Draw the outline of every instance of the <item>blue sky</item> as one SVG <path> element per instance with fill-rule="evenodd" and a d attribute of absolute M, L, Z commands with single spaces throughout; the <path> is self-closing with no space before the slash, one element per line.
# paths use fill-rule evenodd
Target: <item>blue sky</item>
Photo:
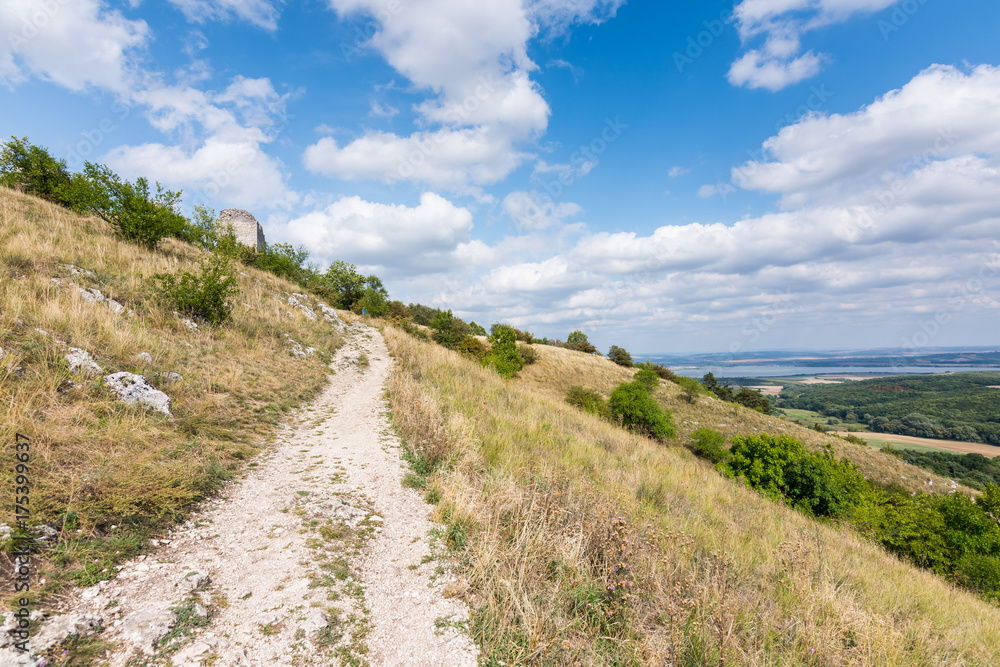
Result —
<path fill-rule="evenodd" d="M 940 346 L 997 344 L 1000 271 L 1000 4 L 931 0 L 753 0 L 693 3 L 610 0 L 332 0 L 295 3 L 276 0 L 169 0 L 165 2 L 78 0 L 6 0 L 0 10 L 0 130 L 46 146 L 76 169 L 86 160 L 105 163 L 129 178 L 144 176 L 184 193 L 184 207 L 247 208 L 263 223 L 268 240 L 303 245 L 319 265 L 341 258 L 382 276 L 393 297 L 447 308 L 484 324 L 502 320 L 554 338 L 582 328 L 601 349 L 618 344 L 636 353 L 739 352 L 748 350 L 886 347 L 907 350 Z"/>

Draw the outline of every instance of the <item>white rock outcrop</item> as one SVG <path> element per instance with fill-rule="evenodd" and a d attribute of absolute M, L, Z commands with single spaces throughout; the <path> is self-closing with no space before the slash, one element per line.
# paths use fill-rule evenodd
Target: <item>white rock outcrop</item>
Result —
<path fill-rule="evenodd" d="M 301 302 L 297 297 L 298 296 L 305 298 L 303 295 L 294 295 L 289 297 L 288 298 L 288 304 L 296 308 L 301 312 L 309 319 L 315 322 L 318 318 L 314 311 Z"/>
<path fill-rule="evenodd" d="M 64 357 L 68 363 L 71 372 L 81 372 L 88 376 L 96 376 L 103 372 L 103 369 L 96 363 L 88 352 L 78 348 L 70 348 L 70 353 Z"/>
<path fill-rule="evenodd" d="M 106 385 L 124 402 L 129 405 L 142 407 L 160 412 L 171 417 L 170 407 L 171 399 L 165 393 L 156 389 L 141 375 L 125 372 L 119 372 L 106 376 L 104 380 Z"/>

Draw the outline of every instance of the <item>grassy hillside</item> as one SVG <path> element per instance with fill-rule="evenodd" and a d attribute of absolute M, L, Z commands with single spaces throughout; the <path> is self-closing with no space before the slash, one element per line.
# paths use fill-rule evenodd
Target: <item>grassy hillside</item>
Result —
<path fill-rule="evenodd" d="M 41 200 L 0 188 L 0 432 L 7 458 L 0 467 L 0 486 L 9 499 L 15 487 L 13 443 L 18 432 L 31 438 L 30 523 L 51 525 L 60 535 L 42 574 L 49 594 L 69 580 L 85 585 L 108 576 L 110 566 L 141 548 L 145 537 L 227 480 L 275 429 L 282 414 L 318 393 L 329 371 L 325 363 L 342 341 L 330 323 L 310 320 L 286 301 L 295 287 L 266 273 L 242 266 L 235 274 L 239 284 L 230 323 L 215 328 L 204 323 L 194 332 L 155 296 L 150 275 L 196 270 L 203 252 L 171 238 L 153 252 L 115 238 L 106 224 L 95 218 L 83 218 Z M 104 386 L 103 375 L 121 371 L 138 372 L 172 398 L 172 417 L 125 405 Z M 65 358 L 70 346 L 89 352 L 104 372 L 93 377 L 71 372 Z M 94 288 L 132 312 L 120 312 L 84 300 L 79 288 Z M 318 349 L 311 357 L 292 356 L 286 334 L 301 345 Z M 0 521 L 13 525 L 12 509 L 7 505 Z M 142 352 L 151 356 L 151 363 L 135 357 Z M 178 373 L 184 380 L 170 379 L 163 373 Z"/>
<path fill-rule="evenodd" d="M 388 327 L 384 333 L 397 362 L 390 389 L 395 424 L 407 439 L 416 471 L 429 472 L 427 497 L 438 502 L 437 514 L 446 526 L 442 536 L 462 560 L 467 583 L 452 590 L 473 605 L 472 631 L 483 646 L 488 664 L 636 664 L 861 665 L 1000 664 L 1000 611 L 933 575 L 902 562 L 849 531 L 808 518 L 723 477 L 675 443 L 664 447 L 564 404 L 562 393 L 570 384 L 589 386 L 605 393 L 631 373 L 602 359 L 539 346 L 540 361 L 522 371 L 520 380 L 507 381 L 456 354 Z M 702 423 L 732 433 L 783 430 L 816 446 L 834 439 L 703 397 L 693 405 L 681 404 L 677 388 L 666 384 L 657 397 L 674 411 L 682 435 Z M 903 482 L 925 474 L 889 457 L 838 441 L 839 454 L 853 456 L 867 475 Z"/>

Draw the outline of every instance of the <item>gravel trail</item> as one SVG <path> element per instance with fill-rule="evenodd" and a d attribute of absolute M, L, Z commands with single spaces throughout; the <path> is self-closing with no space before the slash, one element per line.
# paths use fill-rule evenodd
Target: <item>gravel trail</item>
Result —
<path fill-rule="evenodd" d="M 468 610 L 460 601 L 444 597 L 443 590 L 452 578 L 432 555 L 430 511 L 419 493 L 401 485 L 404 472 L 398 441 L 389 428 L 383 393 L 392 362 L 379 331 L 356 323 L 346 330 L 347 341 L 332 362 L 336 372 L 320 396 L 286 423 L 270 449 L 251 464 L 252 470 L 156 545 L 153 552 L 125 564 L 116 578 L 80 592 L 72 612 L 46 621 L 89 622 L 99 616 L 107 629 L 99 637 L 115 646 L 107 657 L 110 665 L 126 664 L 244 666 L 369 664 L 374 665 L 476 665 L 478 651 L 467 635 Z"/>

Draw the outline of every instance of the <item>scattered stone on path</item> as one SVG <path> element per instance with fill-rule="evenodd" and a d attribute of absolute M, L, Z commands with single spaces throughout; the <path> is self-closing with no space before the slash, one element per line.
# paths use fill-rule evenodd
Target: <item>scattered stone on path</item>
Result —
<path fill-rule="evenodd" d="M 106 385 L 125 403 L 134 406 L 139 406 L 158 411 L 166 415 L 171 416 L 170 408 L 171 400 L 165 393 L 156 389 L 141 375 L 125 372 L 119 372 L 104 377 Z"/>
<path fill-rule="evenodd" d="M 102 618 L 96 615 L 88 614 L 66 614 L 59 616 L 51 617 L 45 621 L 39 633 L 31 639 L 31 647 L 33 651 L 41 652 L 63 641 L 72 635 L 84 637 L 94 634 L 102 628 L 103 622 Z"/>
<path fill-rule="evenodd" d="M 153 654 L 158 641 L 169 633 L 176 623 L 176 614 L 171 610 L 144 610 L 133 613 L 123 619 L 121 625 L 121 635 L 130 643 L 148 655 Z"/>
<path fill-rule="evenodd" d="M 179 581 L 175 585 L 181 595 L 188 595 L 206 586 L 211 583 L 211 578 L 205 573 L 198 571 L 190 571 Z"/>

